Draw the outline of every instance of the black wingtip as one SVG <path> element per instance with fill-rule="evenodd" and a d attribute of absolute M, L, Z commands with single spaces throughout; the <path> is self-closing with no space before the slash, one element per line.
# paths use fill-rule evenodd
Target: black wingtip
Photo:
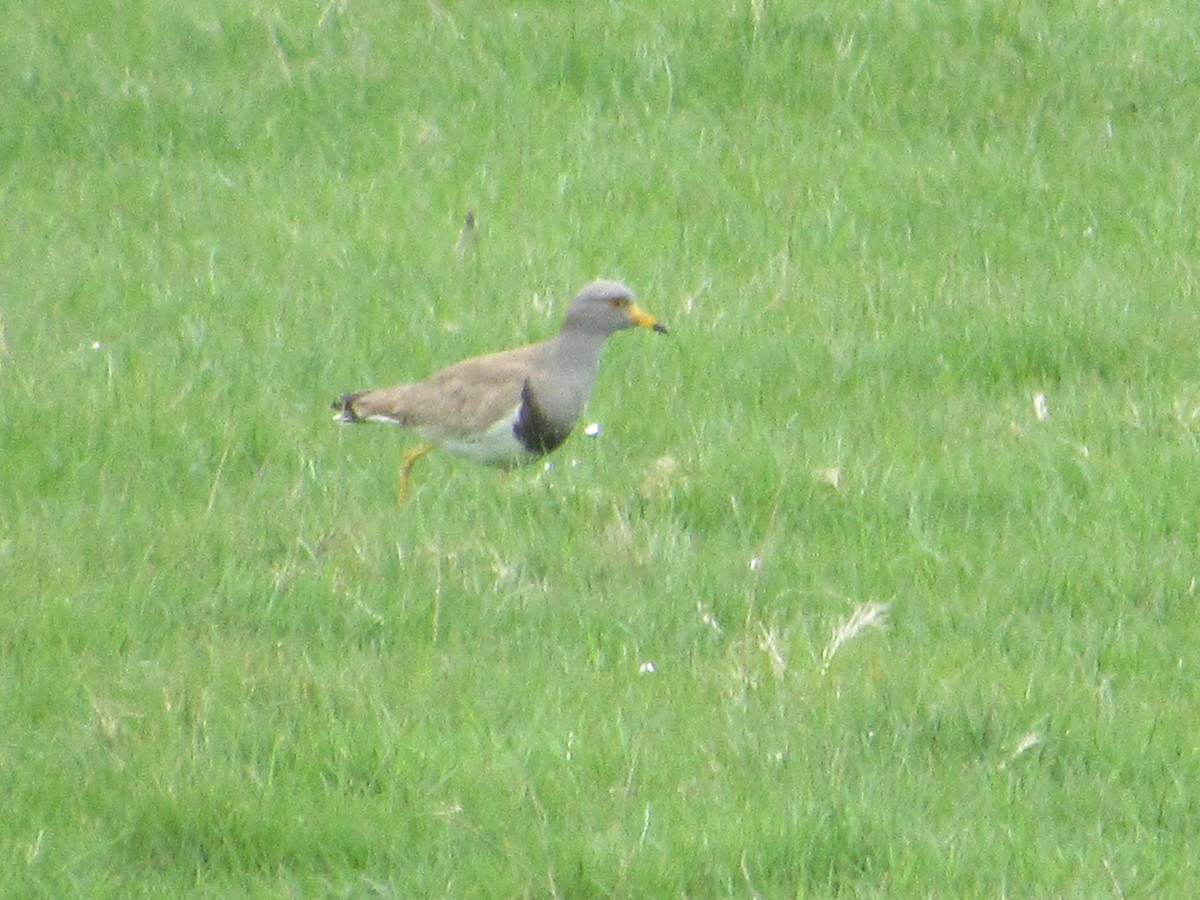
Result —
<path fill-rule="evenodd" d="M 662 334 L 669 334 L 669 329 L 663 323 L 656 322 L 652 327 L 652 331 Z"/>

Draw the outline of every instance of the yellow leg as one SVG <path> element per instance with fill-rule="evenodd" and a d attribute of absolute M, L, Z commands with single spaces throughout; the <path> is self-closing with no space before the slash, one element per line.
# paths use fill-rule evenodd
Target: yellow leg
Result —
<path fill-rule="evenodd" d="M 397 496 L 397 503 L 402 506 L 408 496 L 411 471 L 415 463 L 435 447 L 430 444 L 421 444 L 406 454 L 401 464 Z"/>

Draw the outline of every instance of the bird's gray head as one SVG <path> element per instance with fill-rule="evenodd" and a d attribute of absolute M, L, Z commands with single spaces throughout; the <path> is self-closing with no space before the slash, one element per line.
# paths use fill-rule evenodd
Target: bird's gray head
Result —
<path fill-rule="evenodd" d="M 563 328 L 578 333 L 589 333 L 604 336 L 632 326 L 646 327 L 661 333 L 667 333 L 667 328 L 635 304 L 633 292 L 621 282 L 597 280 L 584 287 L 570 302 Z"/>

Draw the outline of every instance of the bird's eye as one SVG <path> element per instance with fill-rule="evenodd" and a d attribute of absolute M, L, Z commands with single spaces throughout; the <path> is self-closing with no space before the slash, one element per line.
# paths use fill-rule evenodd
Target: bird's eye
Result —
<path fill-rule="evenodd" d="M 622 298 L 614 298 L 610 300 L 610 305 L 614 308 L 620 309 L 628 306 L 628 301 Z"/>

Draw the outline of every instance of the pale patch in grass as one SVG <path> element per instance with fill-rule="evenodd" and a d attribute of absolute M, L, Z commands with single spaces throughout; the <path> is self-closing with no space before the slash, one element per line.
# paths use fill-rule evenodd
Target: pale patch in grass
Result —
<path fill-rule="evenodd" d="M 1050 416 L 1048 400 L 1046 394 L 1042 392 L 1035 392 L 1032 399 L 1035 417 L 1039 421 L 1047 421 Z"/>
<path fill-rule="evenodd" d="M 26 859 L 28 864 L 32 865 L 38 862 L 41 858 L 43 854 L 45 835 L 45 829 L 39 829 L 35 838 L 26 850 Z"/>
<path fill-rule="evenodd" d="M 492 558 L 491 568 L 494 575 L 493 591 L 500 591 L 518 582 L 520 575 L 520 565 L 509 561 L 495 548 L 489 548 L 489 552 Z"/>
<path fill-rule="evenodd" d="M 442 820 L 447 820 L 455 818 L 465 811 L 460 799 L 455 798 L 450 800 L 435 802 L 430 810 L 431 815 Z"/>
<path fill-rule="evenodd" d="M 1110 859 L 1106 856 L 1102 861 L 1104 867 L 1110 879 L 1111 883 L 1113 896 L 1118 900 L 1123 900 L 1127 896 L 1124 888 L 1118 878 Z"/>
<path fill-rule="evenodd" d="M 816 480 L 829 486 L 835 490 L 840 489 L 842 478 L 842 468 L 835 466 L 831 467 L 819 468 L 813 471 L 813 475 Z"/>
<path fill-rule="evenodd" d="M 768 628 L 760 622 L 759 627 L 760 636 L 759 647 L 766 655 L 770 663 L 772 672 L 776 679 L 781 679 L 787 674 L 788 665 L 780 648 L 780 635 L 774 627 Z"/>
<path fill-rule="evenodd" d="M 1021 737 L 1017 742 L 1007 758 L 1001 761 L 998 767 L 1002 770 L 1006 768 L 1022 756 L 1045 742 L 1045 737 L 1040 731 L 1032 730 Z"/>
<path fill-rule="evenodd" d="M 109 743 L 115 742 L 122 736 L 125 720 L 139 717 L 136 713 L 114 702 L 92 696 L 91 703 L 95 726 L 99 734 Z"/>
<path fill-rule="evenodd" d="M 1186 428 L 1192 428 L 1200 418 L 1200 406 L 1195 397 L 1185 396 L 1177 396 L 1172 403 L 1172 415 L 1175 420 Z"/>
<path fill-rule="evenodd" d="M 639 486 L 639 495 L 645 500 L 668 495 L 680 485 L 680 479 L 678 474 L 679 464 L 675 457 L 665 456 L 656 459 L 650 470 L 642 480 Z"/>
<path fill-rule="evenodd" d="M 702 623 L 717 634 L 723 634 L 724 630 L 712 612 L 702 603 L 697 603 L 697 610 L 700 614 Z"/>
<path fill-rule="evenodd" d="M 824 669 L 828 670 L 835 656 L 844 645 L 870 628 L 881 629 L 887 626 L 885 618 L 891 604 L 879 603 L 866 603 L 858 605 L 850 615 L 835 627 L 822 653 L 822 664 Z"/>

